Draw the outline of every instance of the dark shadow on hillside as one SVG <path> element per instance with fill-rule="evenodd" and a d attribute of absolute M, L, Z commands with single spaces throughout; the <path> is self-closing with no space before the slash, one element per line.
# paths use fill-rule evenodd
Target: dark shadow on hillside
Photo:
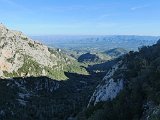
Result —
<path fill-rule="evenodd" d="M 0 107 L 7 108 L 5 109 L 10 108 L 10 110 L 8 111 L 12 111 L 16 113 L 14 117 L 14 118 L 26 120 L 29 119 L 46 119 L 51 120 L 51 118 L 57 120 L 64 120 L 68 118 L 70 116 L 75 116 L 86 107 L 90 98 L 99 82 L 101 81 L 104 76 L 100 75 L 101 74 L 87 75 L 82 75 L 74 73 L 70 73 L 66 72 L 65 74 L 68 78 L 68 80 L 63 81 L 59 81 L 51 79 L 45 76 L 35 77 L 20 77 L 9 79 L 0 79 L 0 99 L 1 97 Z M 6 110 L 7 112 L 6 116 L 3 118 L 12 119 L 12 114 Z M 20 99 L 23 103 L 23 101 L 27 101 L 25 106 L 20 104 L 18 100 Z M 19 94 L 23 96 L 27 95 L 23 98 L 19 98 Z M 3 99 L 2 101 L 3 96 L 7 96 Z M 28 94 L 29 96 L 28 98 L 27 96 Z M 16 106 L 16 108 L 13 107 Z"/>
<path fill-rule="evenodd" d="M 120 59 L 121 58 L 118 58 L 116 59 L 102 63 L 93 65 L 89 65 L 86 69 L 90 74 L 96 74 L 100 73 L 100 74 L 104 73 L 104 75 L 110 70 L 108 69 L 112 69 L 110 68 L 117 63 Z"/>
<path fill-rule="evenodd" d="M 65 76 L 66 75 L 68 79 L 64 81 L 57 81 L 59 80 L 49 78 L 45 76 L 33 77 L 34 76 L 28 77 L 18 77 L 10 79 L 0 79 L 0 98 L 5 97 L 4 101 L 1 99 L 0 106 L 0 107 L 9 108 L 17 113 L 14 117 L 18 119 L 24 119 L 22 120 L 33 119 L 47 119 L 49 120 L 54 118 L 56 120 L 64 120 L 68 118 L 70 116 L 75 116 L 87 106 L 88 102 L 96 87 L 102 80 L 108 70 L 115 62 L 116 61 L 111 61 L 97 65 L 89 66 L 87 69 L 90 74 L 89 75 L 85 75 L 74 73 L 65 72 Z M 22 102 L 27 100 L 26 105 L 27 106 L 19 105 L 16 100 L 19 100 L 19 94 L 22 95 Z M 12 113 L 8 112 L 5 117 L 7 117 L 7 119 L 11 119 L 13 117 Z M 31 95 L 28 97 L 23 97 L 23 95 Z M 101 71 L 96 73 L 95 70 L 97 70 Z M 109 67 L 105 70 L 103 70 L 107 67 Z M 16 106 L 16 109 L 13 107 Z M 25 113 L 25 115 L 22 114 Z M 99 69 L 102 68 L 104 69 Z"/>

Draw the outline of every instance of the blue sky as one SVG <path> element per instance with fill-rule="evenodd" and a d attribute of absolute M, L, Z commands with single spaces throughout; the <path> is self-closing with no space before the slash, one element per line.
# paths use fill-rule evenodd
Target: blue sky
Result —
<path fill-rule="evenodd" d="M 104 35 L 123 34 L 128 35 L 132 34 L 137 35 L 160 35 L 160 0 L 0 0 L 0 21 L 8 27 L 14 29 L 22 31 L 26 34 L 31 35 Z"/>

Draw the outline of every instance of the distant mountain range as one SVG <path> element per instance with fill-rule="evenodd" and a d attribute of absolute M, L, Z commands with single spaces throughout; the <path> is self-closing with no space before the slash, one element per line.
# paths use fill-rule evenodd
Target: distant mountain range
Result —
<path fill-rule="evenodd" d="M 145 36 L 127 35 L 110 35 L 106 36 L 30 36 L 33 38 L 39 40 L 43 43 L 52 47 L 63 48 L 67 49 L 80 50 L 97 51 L 103 51 L 115 48 L 123 48 L 130 51 L 131 50 L 138 50 L 138 48 L 145 45 L 146 46 L 155 44 L 160 37 L 158 36 Z"/>

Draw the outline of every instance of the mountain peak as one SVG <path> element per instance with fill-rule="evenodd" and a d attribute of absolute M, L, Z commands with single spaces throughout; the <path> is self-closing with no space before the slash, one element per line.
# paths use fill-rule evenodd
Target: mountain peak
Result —
<path fill-rule="evenodd" d="M 38 42 L 34 41 L 25 35 L 21 32 L 10 30 L 7 28 L 1 23 L 0 26 L 0 76 L 5 77 L 10 77 L 28 76 L 46 75 L 47 77 L 48 73 L 46 73 L 50 70 L 53 70 L 53 67 L 57 69 L 58 69 L 59 66 L 58 63 L 63 61 L 63 63 L 66 59 L 63 58 L 66 56 L 60 55 L 61 54 L 57 51 L 53 50 L 48 50 L 50 49 L 46 46 Z"/>

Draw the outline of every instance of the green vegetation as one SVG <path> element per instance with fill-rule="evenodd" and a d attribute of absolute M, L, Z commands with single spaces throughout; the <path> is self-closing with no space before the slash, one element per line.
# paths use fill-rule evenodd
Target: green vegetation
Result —
<path fill-rule="evenodd" d="M 6 60 L 9 62 L 12 63 L 14 60 L 14 58 L 10 58 Z"/>
<path fill-rule="evenodd" d="M 45 66 L 40 65 L 40 64 L 33 60 L 34 59 L 26 55 L 23 55 L 24 63 L 22 67 L 17 70 L 19 71 L 10 73 L 4 72 L 5 77 L 6 76 L 7 77 L 11 77 L 28 76 L 42 76 L 42 71 L 45 71 L 46 76 L 50 77 L 50 78 L 58 80 L 64 80 L 68 79 L 64 73 L 67 72 L 80 74 L 87 75 L 88 73 L 84 67 L 80 65 L 83 65 L 75 61 L 74 62 L 70 61 L 72 63 L 68 64 L 64 63 L 66 62 L 58 62 L 58 65 L 54 66 L 53 67 L 53 68 Z M 8 60 L 10 61 L 13 59 L 9 60 L 11 59 Z"/>
<path fill-rule="evenodd" d="M 100 57 L 95 54 L 87 53 L 82 55 L 78 58 L 78 62 L 94 62 L 101 61 L 101 59 L 99 58 Z"/>
<path fill-rule="evenodd" d="M 157 44 L 150 47 L 145 46 L 139 49 L 139 52 L 131 52 L 125 56 L 122 60 L 123 60 L 123 63 L 127 65 L 127 70 L 123 71 L 117 71 L 115 74 L 115 78 L 118 76 L 122 76 L 123 73 L 123 77 L 125 80 L 125 87 L 116 98 L 112 101 L 101 102 L 94 106 L 91 106 L 80 114 L 78 118 L 78 120 L 127 120 L 138 120 L 143 116 L 144 110 L 144 105 L 149 102 L 152 102 L 154 106 L 158 106 L 160 105 L 160 87 L 159 89 L 160 83 L 160 45 L 158 44 Z M 160 118 L 160 111 L 159 107 L 157 107 L 156 112 L 155 112 L 147 113 L 148 117 L 149 120 L 159 120 Z M 149 112 L 150 110 L 150 106 L 148 105 L 147 107 Z M 82 117 L 83 119 L 80 118 Z"/>
<path fill-rule="evenodd" d="M 74 62 L 73 64 L 66 66 L 65 71 L 71 73 L 76 73 L 86 75 L 88 75 L 88 73 L 85 68 L 84 65 L 85 64 L 81 64 L 77 62 Z"/>
<path fill-rule="evenodd" d="M 23 37 L 20 39 L 25 40 L 27 41 L 29 39 L 27 37 Z"/>
<path fill-rule="evenodd" d="M 6 114 L 0 116 L 0 119 L 5 120 L 9 119 L 10 120 L 17 120 L 21 119 L 26 120 L 36 120 L 34 119 L 42 120 L 46 119 L 47 120 L 64 120 L 68 118 L 70 116 L 75 117 L 78 113 L 78 112 L 83 110 L 87 105 L 90 98 L 90 96 L 99 82 L 103 77 L 104 76 L 100 74 L 88 75 L 83 75 L 72 73 L 65 73 L 65 74 L 68 78 L 68 80 L 64 81 L 56 81 L 52 79 L 50 79 L 46 77 L 38 77 L 18 78 L 14 78 L 14 80 L 1 80 L 0 85 L 0 93 L 1 102 L 0 100 L 1 111 L 2 109 L 5 113 Z M 19 99 L 19 93 L 28 94 L 31 96 L 28 98 L 21 99 L 25 101 L 27 101 L 25 105 L 21 105 L 17 99 Z M 56 85 L 59 84 L 59 89 L 53 89 L 57 87 L 58 86 Z"/>
<path fill-rule="evenodd" d="M 34 44 L 30 42 L 28 44 L 31 48 L 34 47 Z"/>
<path fill-rule="evenodd" d="M 159 78 L 160 80 L 160 45 L 156 45 L 149 47 L 142 47 L 139 52 L 131 52 L 123 57 L 113 61 L 96 65 L 89 66 L 87 69 L 90 74 L 88 75 L 83 75 L 87 73 L 85 68 L 87 65 L 76 62 L 72 62 L 69 66 L 59 61 L 58 65 L 63 64 L 63 69 L 55 66 L 54 69 L 47 67 L 40 66 L 26 55 L 26 64 L 19 70 L 25 73 L 29 68 L 26 66 L 31 66 L 34 68 L 30 71 L 41 74 L 43 68 L 46 71 L 48 76 L 57 78 L 56 80 L 64 78 L 68 80 L 59 82 L 61 88 L 53 92 L 49 92 L 47 88 L 49 88 L 55 84 L 49 82 L 56 82 L 52 80 L 47 78 L 31 78 L 24 78 L 23 80 L 28 91 L 33 91 L 35 95 L 31 96 L 29 99 L 25 99 L 28 101 L 26 106 L 19 105 L 16 100 L 17 99 L 17 95 L 21 90 L 15 86 L 13 92 L 11 88 L 6 88 L 11 95 L 9 94 L 6 101 L 2 99 L 3 105 L 0 101 L 0 104 L 4 107 L 7 114 L 2 118 L 12 119 L 32 119 L 30 120 L 39 119 L 47 119 L 49 120 L 53 118 L 56 120 L 61 120 L 66 119 L 70 116 L 75 117 L 79 120 L 139 120 L 143 116 L 144 110 L 144 106 L 146 103 L 151 101 L 157 107 L 149 112 L 147 115 L 149 115 L 149 120 L 154 120 L 159 119 L 160 91 L 159 87 L 160 85 Z M 94 106 L 86 107 L 91 96 L 97 85 L 102 79 L 110 67 L 114 64 L 121 59 L 128 69 L 122 71 L 120 70 L 114 73 L 114 79 L 119 78 L 119 76 L 123 76 L 125 83 L 125 87 L 116 98 L 111 101 L 100 102 Z M 39 81 L 42 88 L 38 92 L 33 88 L 38 88 L 34 85 L 39 85 Z M 95 73 L 96 69 L 100 71 L 99 73 Z M 3 82 L 0 85 L 6 86 Z M 16 114 L 12 115 L 11 110 Z M 2 96 L 6 93 L 1 92 Z M 82 74 L 76 74 L 76 72 L 77 72 Z M 2 87 L 0 89 L 6 89 Z M 22 117 L 22 112 L 24 113 Z M 49 85 L 46 87 L 44 86 Z M 9 104 L 5 103 L 8 102 Z"/>
<path fill-rule="evenodd" d="M 19 74 L 23 73 L 27 75 L 28 74 L 37 76 L 41 74 L 42 72 L 42 66 L 41 68 L 40 63 L 39 65 L 36 61 L 32 60 L 33 59 L 28 56 L 24 56 L 24 62 L 23 66 L 19 69 L 18 70 L 18 74 Z"/>
<path fill-rule="evenodd" d="M 128 51 L 122 48 L 113 48 L 115 49 L 111 49 L 104 52 L 103 53 L 108 55 L 112 57 L 112 58 L 116 58 L 123 55 L 128 53 Z"/>
<path fill-rule="evenodd" d="M 3 74 L 7 77 L 18 77 L 22 75 L 23 76 L 27 76 L 28 74 L 31 75 L 36 76 L 40 76 L 42 74 L 42 70 L 43 70 L 41 66 L 36 61 L 32 60 L 32 58 L 28 56 L 24 55 L 23 54 L 24 63 L 21 68 L 19 68 L 17 72 L 8 73 L 6 72 Z"/>

